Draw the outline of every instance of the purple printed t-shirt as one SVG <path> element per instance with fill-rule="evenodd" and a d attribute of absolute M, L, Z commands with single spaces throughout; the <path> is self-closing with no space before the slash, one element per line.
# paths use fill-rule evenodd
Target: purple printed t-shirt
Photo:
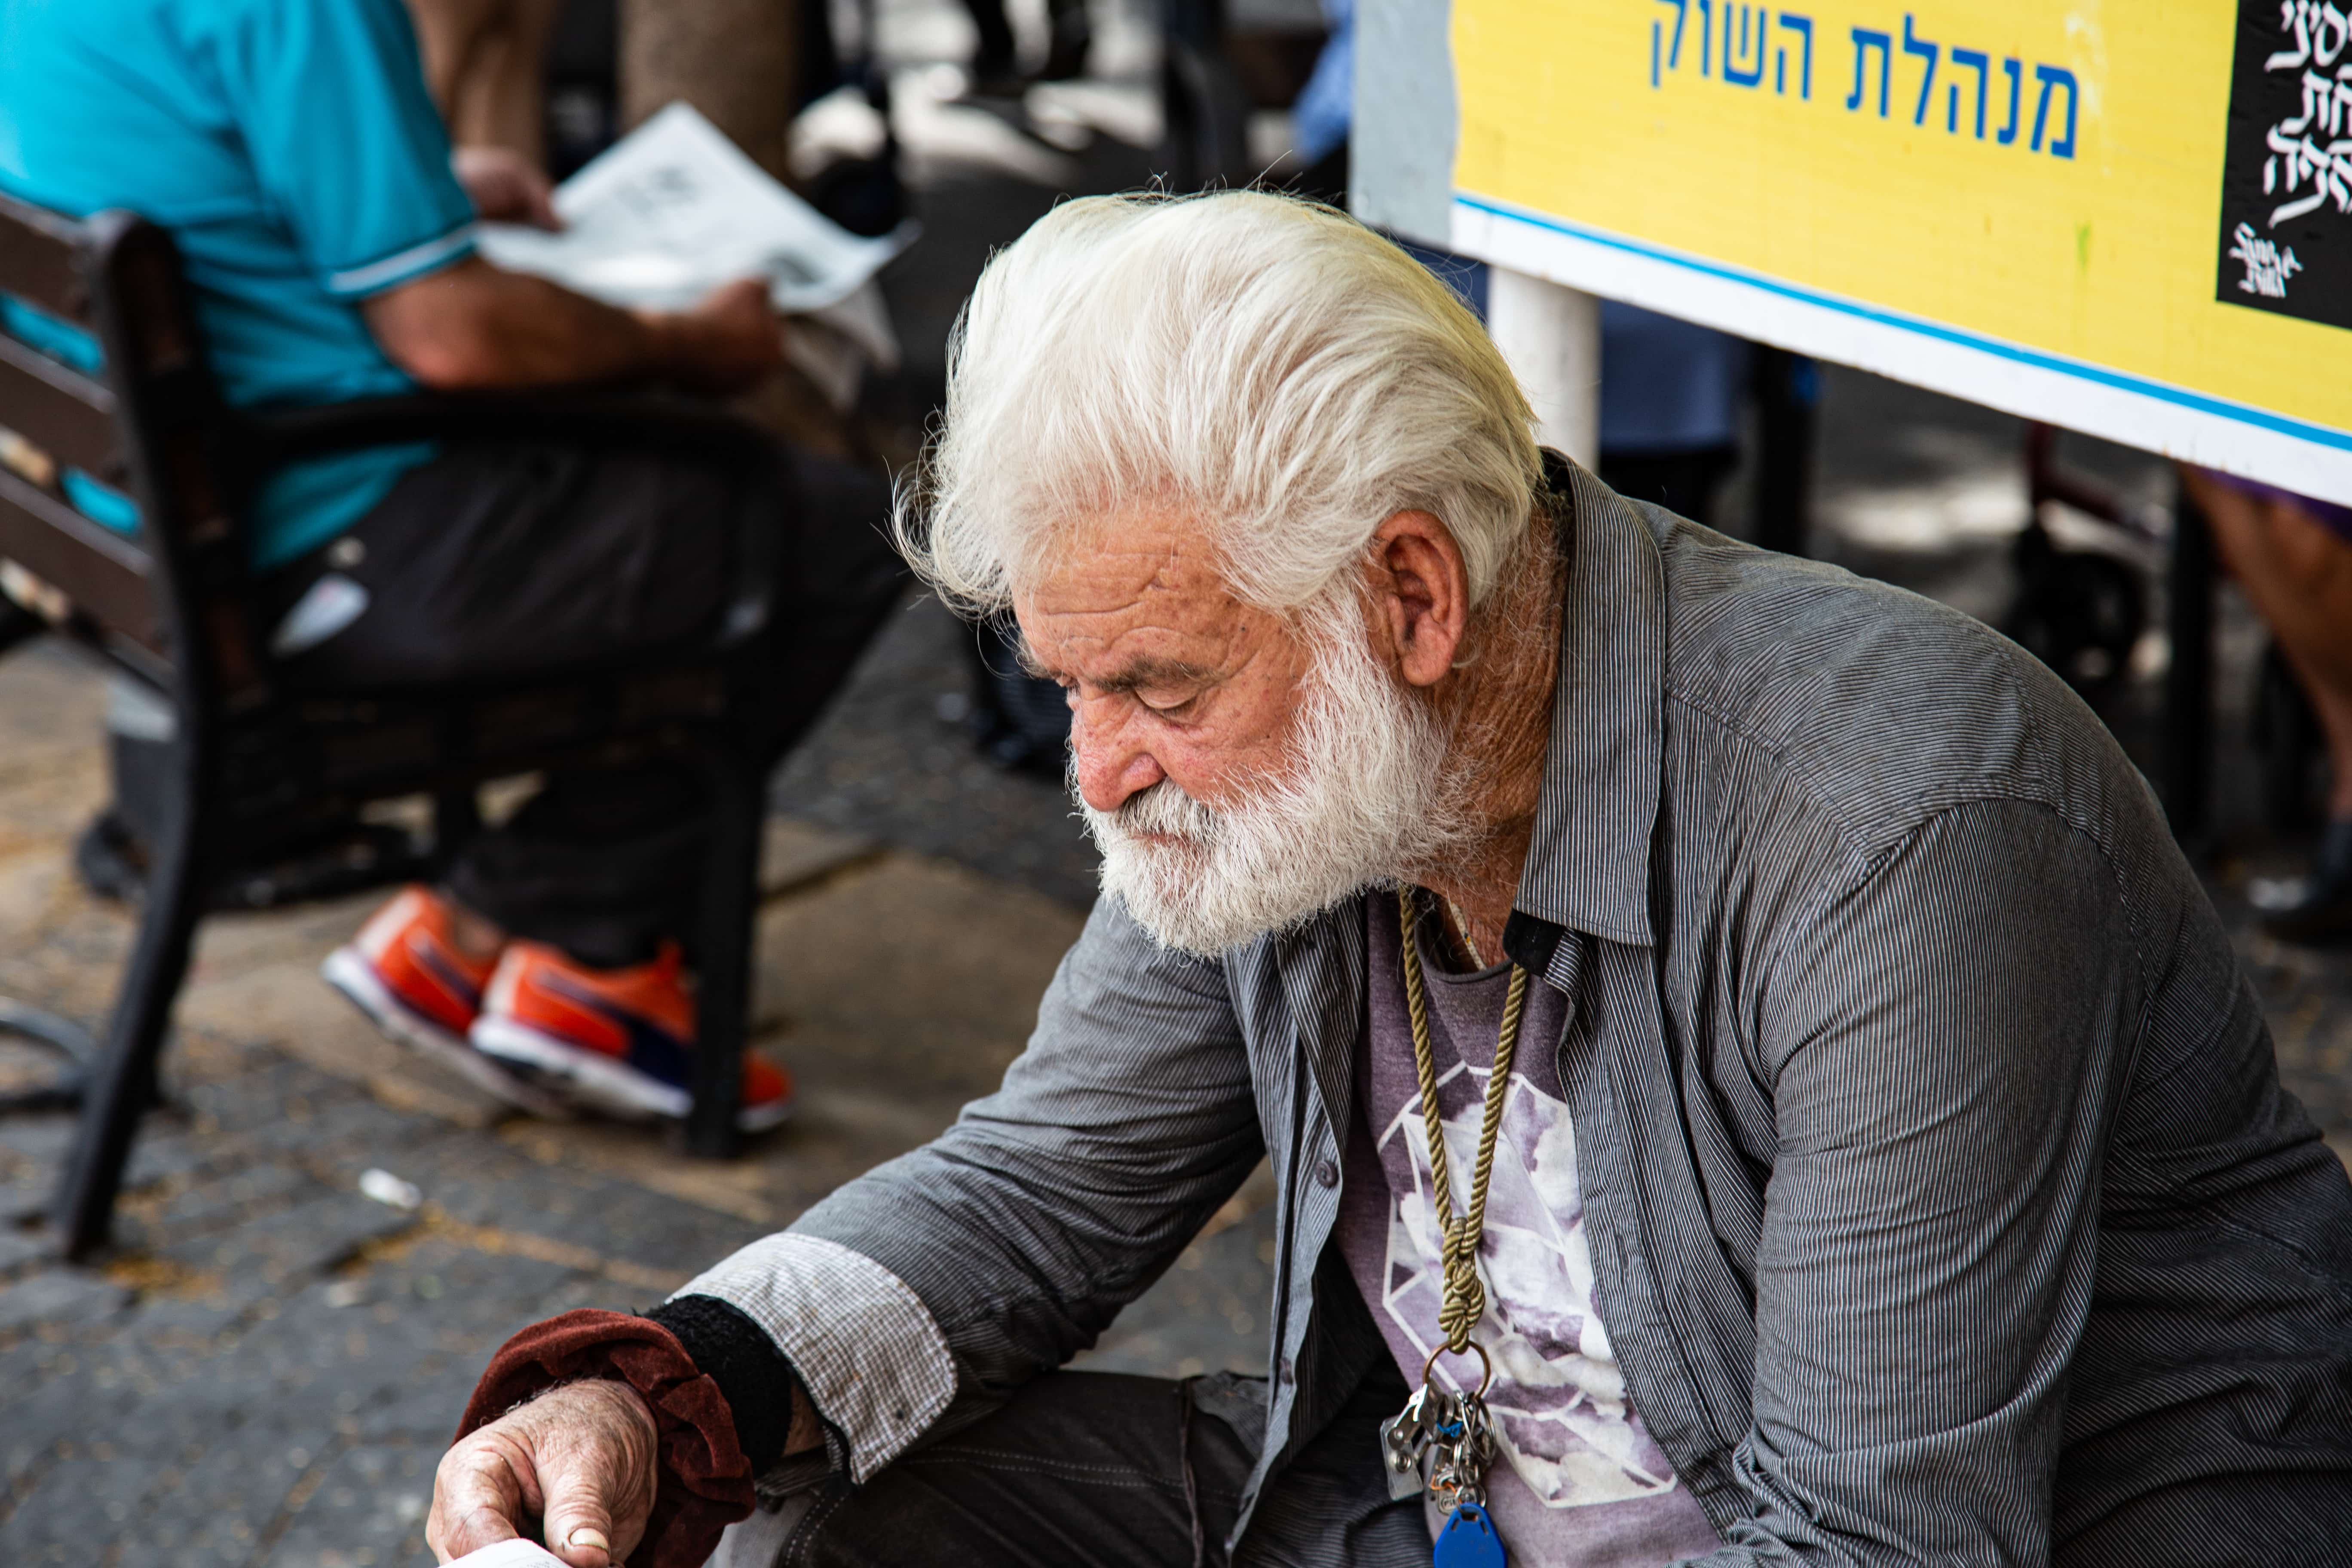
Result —
<path fill-rule="evenodd" d="M 1571 1121 L 1556 1062 L 1568 1002 L 1546 983 L 1530 981 L 1493 1173 L 1480 1256 L 1488 1307 L 1475 1336 L 1495 1359 L 1495 1382 L 1487 1395 L 1500 1446 L 1487 1481 L 1488 1504 L 1513 1563 L 1575 1568 L 1649 1568 L 1717 1549 L 1718 1537 L 1629 1404 L 1617 1362 L 1595 1306 Z M 1338 1237 L 1345 1259 L 1408 1384 L 1417 1384 L 1427 1352 L 1438 1341 L 1443 1279 L 1424 1125 L 1404 997 L 1399 919 L 1393 897 L 1376 894 L 1369 900 L 1370 1006 L 1356 1075 L 1360 1116 L 1350 1134 Z M 1418 925 L 1441 1114 L 1457 1203 L 1465 1203 L 1508 981 L 1507 963 L 1471 974 L 1446 974 L 1430 919 Z M 1441 1358 L 1440 1375 L 1476 1376 L 1475 1356 Z"/>

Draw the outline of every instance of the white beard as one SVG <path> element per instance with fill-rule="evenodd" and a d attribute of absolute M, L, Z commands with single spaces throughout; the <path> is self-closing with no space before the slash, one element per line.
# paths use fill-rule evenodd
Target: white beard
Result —
<path fill-rule="evenodd" d="M 1087 826 L 1102 853 L 1101 887 L 1165 947 L 1208 958 L 1302 922 L 1367 888 L 1397 884 L 1465 843 L 1464 781 L 1449 776 L 1447 731 L 1370 655 L 1359 619 L 1344 616 L 1345 626 L 1314 637 L 1318 650 L 1293 729 L 1290 775 L 1227 807 L 1210 808 L 1165 779 L 1106 814 L 1080 803 Z"/>

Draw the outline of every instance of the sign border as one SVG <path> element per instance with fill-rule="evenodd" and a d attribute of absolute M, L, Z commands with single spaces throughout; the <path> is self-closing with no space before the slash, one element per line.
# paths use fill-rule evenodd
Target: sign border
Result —
<path fill-rule="evenodd" d="M 2352 504 L 2352 433 L 1832 293 L 1456 188 L 1451 212 L 1451 248 L 1458 254 L 2003 410 L 2340 503 Z"/>

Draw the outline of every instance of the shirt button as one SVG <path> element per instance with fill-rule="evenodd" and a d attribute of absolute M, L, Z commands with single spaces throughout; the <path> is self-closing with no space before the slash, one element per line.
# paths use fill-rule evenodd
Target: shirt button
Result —
<path fill-rule="evenodd" d="M 1314 1172 L 1314 1178 L 1318 1184 L 1327 1188 L 1338 1186 L 1340 1176 L 1339 1168 L 1335 1161 L 1327 1157 L 1318 1161 Z"/>
<path fill-rule="evenodd" d="M 1284 1386 L 1294 1385 L 1296 1378 L 1294 1363 L 1290 1357 L 1283 1357 L 1278 1365 L 1278 1380 Z"/>

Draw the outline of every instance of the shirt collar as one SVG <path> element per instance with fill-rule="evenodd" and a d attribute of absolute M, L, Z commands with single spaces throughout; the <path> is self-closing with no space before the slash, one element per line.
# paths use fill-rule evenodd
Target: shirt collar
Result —
<path fill-rule="evenodd" d="M 1642 514 L 1580 467 L 1547 451 L 1547 476 L 1554 499 L 1565 495 L 1568 515 L 1560 523 L 1569 566 L 1550 734 L 1535 826 L 1505 945 L 1517 960 L 1540 972 L 1549 969 L 1563 927 L 1645 947 L 1653 942 L 1649 906 L 1650 847 L 1660 796 L 1664 609 L 1663 558 Z"/>

